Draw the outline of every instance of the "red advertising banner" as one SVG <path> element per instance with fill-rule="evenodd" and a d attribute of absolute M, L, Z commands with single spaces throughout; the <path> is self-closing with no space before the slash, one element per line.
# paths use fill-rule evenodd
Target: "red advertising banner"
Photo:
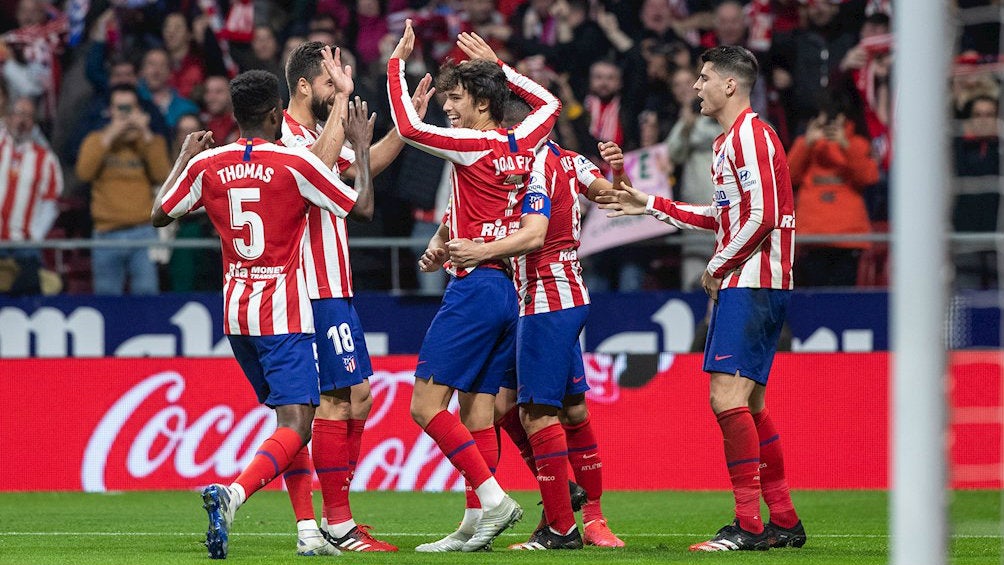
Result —
<path fill-rule="evenodd" d="M 73 490 L 190 489 L 213 482 L 228 482 L 249 462 L 256 448 L 275 428 L 273 412 L 258 405 L 236 362 L 231 359 L 107 359 L 6 360 L 0 367 L 0 441 L 14 457 L 0 477 L 0 491 Z M 718 427 L 708 405 L 707 379 L 702 372 L 699 354 L 653 356 L 586 355 L 591 414 L 602 450 L 605 489 L 725 489 L 729 486 Z M 887 488 L 889 357 L 885 352 L 860 354 L 779 354 L 768 390 L 768 405 L 781 432 L 790 486 L 810 489 Z M 364 437 L 363 452 L 353 483 L 353 489 L 439 490 L 460 488 L 460 477 L 431 440 L 410 420 L 409 409 L 415 356 L 375 357 L 371 383 L 376 401 Z M 949 441 L 954 488 L 1002 488 L 1002 366 L 1000 353 L 955 353 L 951 373 L 952 424 Z M 536 485 L 511 443 L 504 438 L 498 478 L 507 489 L 533 489 Z"/>

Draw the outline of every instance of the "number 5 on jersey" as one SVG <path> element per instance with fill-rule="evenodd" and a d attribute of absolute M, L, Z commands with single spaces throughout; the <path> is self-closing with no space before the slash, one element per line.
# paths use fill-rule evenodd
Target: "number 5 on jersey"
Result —
<path fill-rule="evenodd" d="M 231 229 L 242 231 L 245 226 L 249 226 L 249 236 L 246 240 L 242 238 L 234 238 L 233 242 L 236 252 L 245 259 L 252 260 L 259 258 L 264 253 L 265 245 L 264 223 L 260 215 L 250 210 L 244 210 L 244 203 L 260 202 L 260 188 L 232 188 L 227 191 L 229 203 Z"/>

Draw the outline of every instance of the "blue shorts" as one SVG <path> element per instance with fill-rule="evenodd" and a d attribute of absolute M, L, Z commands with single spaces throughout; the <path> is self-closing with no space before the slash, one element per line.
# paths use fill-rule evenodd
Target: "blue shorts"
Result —
<path fill-rule="evenodd" d="M 737 373 L 762 385 L 766 385 L 790 299 L 792 291 L 773 289 L 730 288 L 719 291 L 719 298 L 712 311 L 704 355 L 704 371 L 732 374 Z"/>
<path fill-rule="evenodd" d="M 255 391 L 259 402 L 271 407 L 300 404 L 319 405 L 318 375 L 313 350 L 313 336 L 309 334 L 295 333 L 267 336 L 227 335 L 235 357 Z"/>
<path fill-rule="evenodd" d="M 320 388 L 321 393 L 360 384 L 373 373 L 361 323 L 350 298 L 328 298 L 311 301 L 316 332 L 315 337 Z"/>
<path fill-rule="evenodd" d="M 513 283 L 506 273 L 496 269 L 481 267 L 462 278 L 452 278 L 445 291 L 442 303 L 427 332 L 420 351 L 415 376 L 465 392 L 496 394 L 502 380 L 515 374 L 515 338 L 518 315 L 517 294 Z"/>
<path fill-rule="evenodd" d="M 589 305 L 524 316 L 519 319 L 517 333 L 517 404 L 535 403 L 562 408 L 565 396 L 583 393 L 589 389 L 586 382 L 579 337 L 589 312 Z"/>

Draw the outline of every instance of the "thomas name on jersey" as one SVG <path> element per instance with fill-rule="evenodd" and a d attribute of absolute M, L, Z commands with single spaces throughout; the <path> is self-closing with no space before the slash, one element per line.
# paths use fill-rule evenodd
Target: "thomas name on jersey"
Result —
<path fill-rule="evenodd" d="M 272 279 L 281 277 L 284 272 L 284 266 L 268 266 L 256 265 L 249 268 L 244 266 L 239 262 L 235 263 L 229 263 L 227 273 L 229 277 L 245 279 Z"/>
<path fill-rule="evenodd" d="M 265 167 L 261 164 L 255 163 L 240 163 L 238 164 L 226 166 L 216 171 L 222 183 L 226 183 L 247 178 L 254 178 L 266 182 L 270 182 L 272 178 L 274 171 L 272 167 Z"/>

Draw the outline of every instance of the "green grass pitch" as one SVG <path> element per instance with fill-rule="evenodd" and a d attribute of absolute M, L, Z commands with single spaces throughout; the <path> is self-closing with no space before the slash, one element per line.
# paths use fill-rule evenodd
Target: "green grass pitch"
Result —
<path fill-rule="evenodd" d="M 538 520 L 537 494 L 524 491 L 514 494 L 527 512 L 522 522 L 496 540 L 494 553 L 417 555 L 412 548 L 454 530 L 462 511 L 463 497 L 458 493 L 352 493 L 356 521 L 374 524 L 374 534 L 400 546 L 399 554 L 345 554 L 340 557 L 303 558 L 295 556 L 295 527 L 285 492 L 259 492 L 237 513 L 227 562 L 271 564 L 328 562 L 385 564 L 518 563 L 646 563 L 880 564 L 888 562 L 887 494 L 874 491 L 800 491 L 793 494 L 810 539 L 804 548 L 776 550 L 760 553 L 694 554 L 687 551 L 688 544 L 707 538 L 730 518 L 731 494 L 727 492 L 609 492 L 604 495 L 604 509 L 613 530 L 625 540 L 628 547 L 619 550 L 589 548 L 576 552 L 515 552 L 504 549 L 508 544 L 525 540 Z M 108 494 L 52 493 L 0 494 L 0 564 L 209 564 L 203 544 L 206 519 L 198 493 L 173 491 Z M 1001 491 L 960 491 L 951 494 L 951 526 L 950 563 L 957 565 L 1001 564 Z"/>

